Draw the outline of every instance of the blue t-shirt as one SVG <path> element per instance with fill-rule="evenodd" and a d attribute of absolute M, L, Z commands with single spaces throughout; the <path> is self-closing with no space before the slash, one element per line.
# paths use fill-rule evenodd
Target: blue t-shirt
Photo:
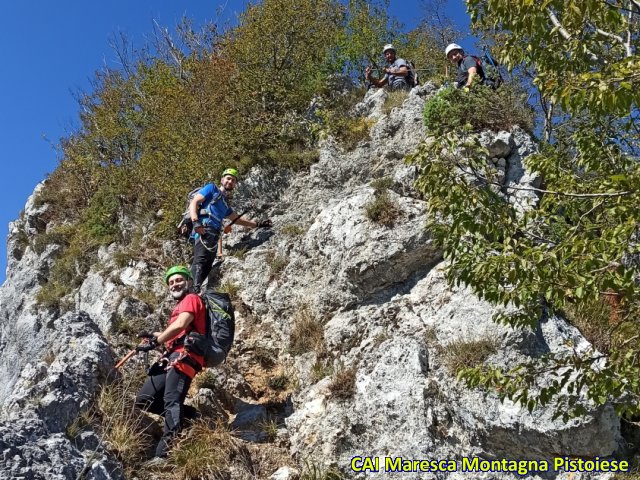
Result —
<path fill-rule="evenodd" d="M 211 227 L 215 229 L 221 229 L 222 225 L 223 219 L 233 213 L 233 210 L 227 204 L 225 195 L 221 192 L 217 186 L 212 183 L 208 183 L 198 193 L 204 196 L 204 200 L 200 206 L 200 210 L 207 210 L 208 215 L 199 215 L 199 219 L 204 226 Z"/>

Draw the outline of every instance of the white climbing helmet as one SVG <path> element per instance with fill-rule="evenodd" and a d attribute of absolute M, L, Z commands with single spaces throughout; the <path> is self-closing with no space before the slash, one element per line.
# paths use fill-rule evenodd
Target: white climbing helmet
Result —
<path fill-rule="evenodd" d="M 455 43 L 452 43 L 448 45 L 445 50 L 445 54 L 448 58 L 449 53 L 453 50 L 462 50 L 463 52 L 463 48 L 459 45 Z"/>
<path fill-rule="evenodd" d="M 395 52 L 396 52 L 396 50 L 392 43 L 388 44 L 386 44 L 383 48 L 383 55 L 387 52 L 385 51 L 391 50 Z"/>

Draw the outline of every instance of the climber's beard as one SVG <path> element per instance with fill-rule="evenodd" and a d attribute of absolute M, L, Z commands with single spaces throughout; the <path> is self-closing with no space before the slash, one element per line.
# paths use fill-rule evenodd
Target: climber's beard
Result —
<path fill-rule="evenodd" d="M 189 293 L 189 287 L 187 283 L 186 282 L 181 286 L 177 286 L 169 292 L 174 300 L 180 300 Z"/>

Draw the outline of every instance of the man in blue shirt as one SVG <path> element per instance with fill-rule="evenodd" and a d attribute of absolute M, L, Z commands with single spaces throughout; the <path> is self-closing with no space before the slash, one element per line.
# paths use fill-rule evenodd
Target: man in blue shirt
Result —
<path fill-rule="evenodd" d="M 367 67 L 365 71 L 365 79 L 372 85 L 379 87 L 388 86 L 390 90 L 410 90 L 413 86 L 413 82 L 412 73 L 407 62 L 401 58 L 396 58 L 396 52 L 395 47 L 391 44 L 386 44 L 382 50 L 388 65 L 384 70 L 385 76 L 379 80 L 372 78 L 372 71 L 371 67 Z"/>
<path fill-rule="evenodd" d="M 193 277 L 193 292 L 198 293 L 204 281 L 210 273 L 217 254 L 218 243 L 223 225 L 223 220 L 227 218 L 239 225 L 254 228 L 271 226 L 271 220 L 265 220 L 258 222 L 243 219 L 229 207 L 227 202 L 228 196 L 237 185 L 238 173 L 235 168 L 228 168 L 223 172 L 219 188 L 213 183 L 206 184 L 193 198 L 189 206 L 189 214 L 194 226 L 192 235 L 194 239 L 194 254 L 191 269 L 191 273 Z"/>

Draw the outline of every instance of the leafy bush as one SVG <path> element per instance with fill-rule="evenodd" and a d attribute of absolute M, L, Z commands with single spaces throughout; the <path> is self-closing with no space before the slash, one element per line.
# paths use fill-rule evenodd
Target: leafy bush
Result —
<path fill-rule="evenodd" d="M 498 130 L 508 130 L 516 124 L 528 132 L 533 132 L 533 123 L 534 117 L 532 109 L 527 105 L 525 93 L 518 90 L 514 85 L 505 84 L 496 90 L 478 84 L 468 92 L 451 87 L 443 90 L 426 102 L 424 110 L 424 121 L 428 132 L 435 135 L 458 128 L 464 127 L 471 131 L 477 132 L 485 129 Z"/>

